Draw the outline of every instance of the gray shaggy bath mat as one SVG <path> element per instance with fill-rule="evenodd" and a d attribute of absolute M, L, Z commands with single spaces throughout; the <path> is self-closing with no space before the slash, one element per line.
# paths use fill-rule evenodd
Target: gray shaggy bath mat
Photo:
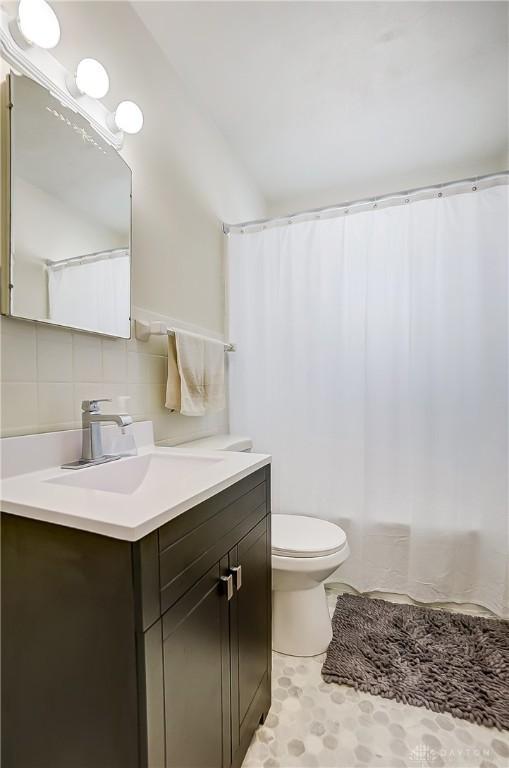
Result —
<path fill-rule="evenodd" d="M 441 611 L 345 594 L 339 596 L 332 621 L 333 635 L 322 670 L 323 679 L 329 683 L 345 684 L 361 691 L 439 712 L 445 712 L 472 722 L 509 730 L 509 622 Z"/>

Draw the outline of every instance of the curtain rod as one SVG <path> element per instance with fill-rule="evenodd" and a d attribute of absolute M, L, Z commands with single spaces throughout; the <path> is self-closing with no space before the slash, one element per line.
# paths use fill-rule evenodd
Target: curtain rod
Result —
<path fill-rule="evenodd" d="M 336 215 L 347 214 L 353 208 L 375 208 L 411 202 L 410 197 L 421 196 L 420 200 L 435 196 L 439 197 L 446 196 L 443 191 L 453 193 L 455 186 L 472 185 L 472 191 L 476 191 L 478 183 L 483 185 L 487 182 L 499 179 L 502 184 L 509 175 L 509 169 L 499 172 L 452 181 L 366 198 L 359 199 L 318 208 L 267 218 L 232 224 L 223 223 L 223 231 L 225 235 L 231 232 L 242 233 L 247 229 L 252 233 L 269 227 L 291 224 L 295 221 L 305 221 L 314 218 L 332 218 Z"/>
<path fill-rule="evenodd" d="M 59 260 L 54 260 L 46 259 L 45 262 L 46 267 L 55 269 L 60 267 L 71 266 L 75 264 L 77 265 L 81 263 L 85 260 L 90 260 L 90 262 L 110 259 L 129 255 L 129 247 L 121 247 L 104 251 L 100 251 Z"/>

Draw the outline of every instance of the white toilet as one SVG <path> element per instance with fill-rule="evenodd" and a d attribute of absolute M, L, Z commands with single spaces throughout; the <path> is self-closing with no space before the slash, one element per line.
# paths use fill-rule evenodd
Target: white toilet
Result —
<path fill-rule="evenodd" d="M 325 594 L 324 581 L 350 556 L 346 534 L 339 526 L 321 519 L 306 516 L 272 513 L 273 648 L 280 653 L 295 656 L 314 656 L 324 652 L 332 638 L 331 621 Z M 250 451 L 253 447 L 250 438 L 222 434 L 181 444 L 178 448 L 210 450 Z"/>
<path fill-rule="evenodd" d="M 339 526 L 324 520 L 305 516 L 272 514 L 273 625 L 273 649 L 281 653 L 296 656 L 313 656 L 324 652 L 332 638 L 331 622 L 323 582 L 349 557 L 349 549 L 345 533 Z"/>

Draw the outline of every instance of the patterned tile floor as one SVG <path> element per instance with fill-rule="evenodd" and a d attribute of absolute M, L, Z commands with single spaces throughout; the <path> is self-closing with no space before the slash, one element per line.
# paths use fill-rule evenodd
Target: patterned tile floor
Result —
<path fill-rule="evenodd" d="M 273 703 L 266 723 L 257 730 L 243 764 L 243 768 L 353 768 L 371 766 L 387 768 L 509 768 L 509 733 L 469 723 L 446 714 L 436 714 L 425 709 L 402 704 L 379 697 L 357 692 L 350 687 L 324 683 L 321 677 L 321 667 L 325 656 L 299 658 L 273 653 Z M 329 601 L 335 605 L 335 595 Z"/>

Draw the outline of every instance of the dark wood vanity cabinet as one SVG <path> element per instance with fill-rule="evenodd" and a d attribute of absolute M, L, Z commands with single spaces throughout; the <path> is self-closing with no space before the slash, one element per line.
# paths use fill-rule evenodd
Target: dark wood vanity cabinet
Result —
<path fill-rule="evenodd" d="M 255 730 L 270 708 L 271 616 L 270 467 L 264 467 L 132 544 L 80 531 L 3 514 L 2 518 L 2 768 L 238 768 Z"/>
<path fill-rule="evenodd" d="M 165 744 L 160 742 L 156 763 L 160 762 L 164 745 L 168 768 L 207 768 L 212 765 L 223 766 L 240 765 L 255 728 L 269 708 L 270 630 L 268 603 L 270 584 L 269 518 L 265 517 L 173 606 L 162 616 L 161 629 L 164 678 L 164 695 L 156 691 L 154 701 L 165 702 L 164 723 L 159 726 L 159 733 L 165 733 Z M 147 657 L 153 664 L 155 647 L 151 643 Z M 174 690 L 182 691 L 182 700 L 171 698 Z M 228 601 L 228 579 L 232 597 Z M 196 723 L 201 723 L 198 737 Z M 156 747 L 155 737 L 151 742 Z"/>

